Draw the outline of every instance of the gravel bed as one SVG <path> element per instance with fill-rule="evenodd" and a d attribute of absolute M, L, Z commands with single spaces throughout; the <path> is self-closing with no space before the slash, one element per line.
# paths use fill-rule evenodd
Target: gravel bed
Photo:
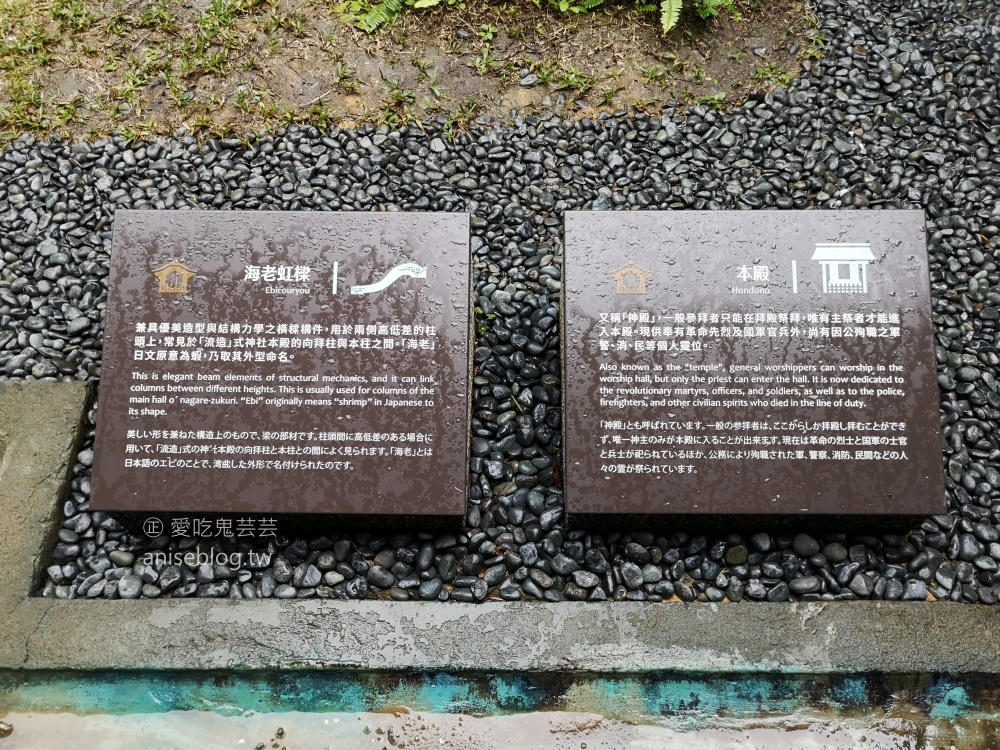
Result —
<path fill-rule="evenodd" d="M 154 566 L 141 563 L 146 550 L 178 550 L 177 540 L 133 538 L 106 514 L 88 510 L 92 450 L 82 450 L 42 595 L 61 598 L 216 597 L 383 597 L 431 600 L 743 600 L 938 599 L 995 604 L 1000 592 L 1000 473 L 997 321 L 1000 316 L 1000 107 L 1000 18 L 994 0 L 824 0 L 816 6 L 828 51 L 787 88 L 753 99 L 729 115 L 696 107 L 681 118 L 618 115 L 571 123 L 550 112 L 497 127 L 483 121 L 449 141 L 439 121 L 422 129 L 290 130 L 245 146 L 232 139 L 198 145 L 192 137 L 130 145 L 120 138 L 73 144 L 22 139 L 0 155 L 0 379 L 98 379 L 112 217 L 116 208 L 266 209 L 468 211 L 472 214 L 475 295 L 483 311 L 494 315 L 474 345 L 474 407 L 469 512 L 462 533 L 382 536 L 376 532 L 270 541 L 274 558 L 266 568 L 234 570 L 218 564 Z M 749 536 L 634 533 L 603 535 L 565 528 L 556 467 L 562 447 L 557 313 L 562 261 L 561 222 L 564 209 L 749 209 L 924 208 L 927 220 L 949 513 L 928 518 L 907 534 L 864 536 L 755 533 Z M 250 551 L 235 540 L 225 550 Z M 513 410 L 512 393 L 525 413 Z"/>

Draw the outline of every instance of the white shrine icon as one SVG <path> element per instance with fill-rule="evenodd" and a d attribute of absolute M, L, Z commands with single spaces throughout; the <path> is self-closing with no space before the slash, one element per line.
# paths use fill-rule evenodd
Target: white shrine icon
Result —
<path fill-rule="evenodd" d="M 822 271 L 823 293 L 865 294 L 868 290 L 867 265 L 875 260 L 869 244 L 871 243 L 816 243 L 816 249 L 811 259 L 820 263 Z"/>
<path fill-rule="evenodd" d="M 652 278 L 653 274 L 637 265 L 633 260 L 609 275 L 616 283 L 616 294 L 633 294 L 642 295 L 646 294 L 646 284 Z"/>

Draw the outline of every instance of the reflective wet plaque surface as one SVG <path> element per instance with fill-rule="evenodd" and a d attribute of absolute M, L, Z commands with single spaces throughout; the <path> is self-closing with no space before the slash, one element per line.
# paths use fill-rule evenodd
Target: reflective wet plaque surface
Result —
<path fill-rule="evenodd" d="M 565 323 L 566 485 L 568 514 L 911 514 L 943 512 L 944 495 L 924 220 L 920 211 L 570 212 L 566 219 Z"/>
<path fill-rule="evenodd" d="M 118 211 L 115 220 L 91 507 L 112 510 L 301 512 L 351 514 L 462 515 L 466 504 L 468 397 L 469 226 L 467 214 L 414 214 Z"/>

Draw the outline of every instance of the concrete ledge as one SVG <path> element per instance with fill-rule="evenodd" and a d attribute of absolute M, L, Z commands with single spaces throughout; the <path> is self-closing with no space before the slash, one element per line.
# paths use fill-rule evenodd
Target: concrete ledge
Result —
<path fill-rule="evenodd" d="M 174 601 L 50 602 L 36 599 L 19 605 L 18 632 L 6 631 L 0 669 L 306 669 L 548 671 L 646 672 L 656 670 L 691 672 L 847 673 L 876 671 L 894 673 L 1000 673 L 1000 623 L 995 612 L 984 607 L 937 603 L 738 604 L 729 606 L 632 603 L 567 604 L 489 603 L 480 605 L 420 603 L 296 601 Z"/>
<path fill-rule="evenodd" d="M 31 597 L 27 586 L 48 548 L 86 405 L 86 389 L 76 385 L 24 383 L 0 387 L 0 540 L 0 669 L 30 670 L 177 669 L 315 669 L 647 672 L 657 670 L 688 672 L 850 673 L 874 671 L 892 673 L 1000 673 L 1000 609 L 949 603 L 859 602 L 776 604 L 528 603 L 443 604 L 377 601 L 253 600 L 57 601 Z"/>
<path fill-rule="evenodd" d="M 88 399 L 88 389 L 85 383 L 8 382 L 0 384 L 0 541 L 0 659 L 6 665 L 25 655 L 26 635 L 38 626 L 38 618 L 26 597 L 38 582 L 45 554 L 53 547 L 60 501 L 65 495 L 70 471 L 81 438 L 84 413 Z"/>

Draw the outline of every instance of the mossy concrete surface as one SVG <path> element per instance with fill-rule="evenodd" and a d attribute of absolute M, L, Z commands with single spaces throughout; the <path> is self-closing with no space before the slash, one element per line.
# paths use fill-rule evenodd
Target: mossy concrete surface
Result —
<path fill-rule="evenodd" d="M 229 600 L 57 601 L 29 595 L 51 548 L 57 515 L 80 434 L 88 394 L 83 384 L 4 383 L 0 393 L 0 669 L 56 670 L 171 669 L 183 670 L 352 668 L 370 670 L 581 671 L 639 673 L 653 671 L 720 673 L 1000 673 L 1000 609 L 949 603 L 884 602 L 695 604 L 611 603 L 400 603 L 387 601 Z"/>

